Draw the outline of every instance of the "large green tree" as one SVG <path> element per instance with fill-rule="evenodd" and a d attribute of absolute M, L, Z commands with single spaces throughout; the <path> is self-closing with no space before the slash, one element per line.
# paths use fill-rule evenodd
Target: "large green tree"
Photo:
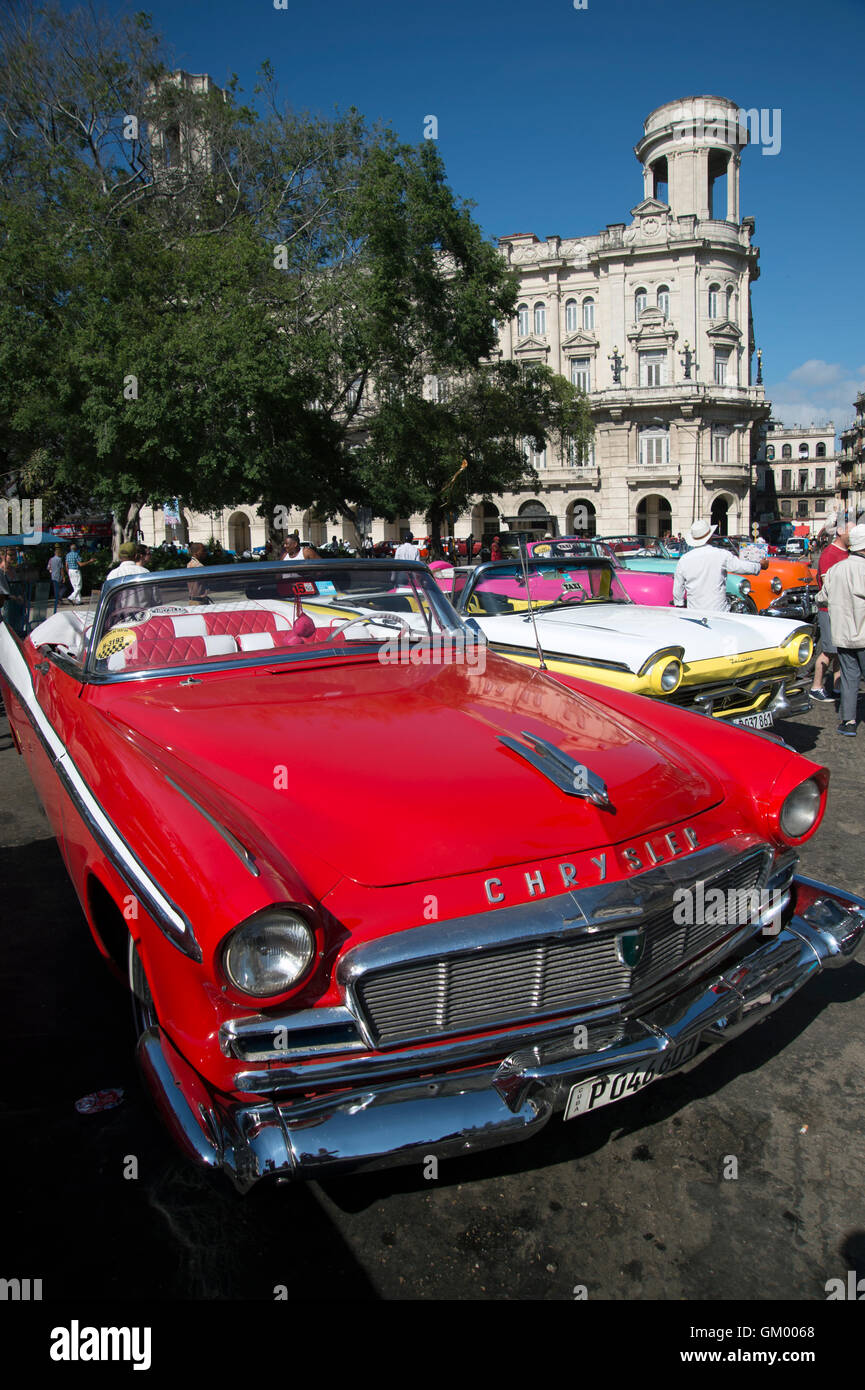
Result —
<path fill-rule="evenodd" d="M 134 531 L 141 506 L 174 498 L 202 511 L 260 498 L 266 515 L 291 504 L 355 518 L 359 503 L 386 517 L 423 509 L 438 527 L 443 509 L 520 483 L 527 473 L 521 440 L 559 433 L 584 438 L 588 427 L 584 406 L 560 377 L 483 365 L 495 347 L 494 321 L 512 313 L 517 288 L 495 247 L 485 240 L 467 205 L 454 197 L 433 142 L 408 147 L 387 130 L 369 129 L 355 110 L 323 120 L 281 106 L 271 66 L 264 64 L 253 107 L 243 103 L 233 81 L 224 94 L 176 80 L 169 51 L 143 14 L 123 21 L 53 3 L 14 7 L 0 23 L 0 444 L 6 473 L 18 470 L 27 490 L 70 504 L 89 499 L 116 512 L 119 536 Z M 424 399 L 423 381 L 429 373 L 452 382 L 451 400 L 435 408 Z"/>

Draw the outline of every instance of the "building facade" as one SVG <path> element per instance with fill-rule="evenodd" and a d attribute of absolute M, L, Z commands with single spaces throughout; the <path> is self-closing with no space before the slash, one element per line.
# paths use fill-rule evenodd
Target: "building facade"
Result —
<path fill-rule="evenodd" d="M 813 535 L 835 518 L 839 501 L 836 478 L 838 459 L 835 446 L 835 428 L 832 422 L 819 426 L 786 428 L 779 421 L 769 420 L 764 442 L 758 450 L 755 465 L 755 483 L 753 519 L 762 524 L 775 521 L 790 522 L 795 525 L 808 524 Z"/>
<path fill-rule="evenodd" d="M 838 482 L 839 518 L 850 523 L 855 522 L 865 507 L 865 391 L 857 395 L 854 405 L 856 414 L 852 425 L 840 433 L 841 451 L 838 462 Z"/>
<path fill-rule="evenodd" d="M 740 216 L 739 164 L 749 136 L 732 101 L 704 95 L 669 102 L 649 114 L 635 152 L 642 170 L 642 199 L 631 211 L 631 221 L 611 224 L 595 236 L 539 239 L 531 232 L 501 238 L 501 253 L 520 278 L 520 297 L 514 318 L 499 326 L 498 357 L 545 364 L 587 392 L 595 429 L 594 445 L 581 457 L 570 447 L 529 454 L 539 485 L 478 502 L 456 522 L 457 535 L 521 529 L 566 534 L 578 529 L 593 533 L 685 531 L 695 517 L 710 516 L 724 534 L 749 531 L 753 464 L 771 409 L 752 367 L 754 345 L 750 290 L 759 273 L 753 218 Z M 252 506 L 212 519 L 189 517 L 192 538 L 215 536 L 231 547 L 231 530 L 247 535 L 241 517 L 248 519 L 250 545 L 264 544 L 264 524 Z M 372 524 L 374 539 L 398 538 L 407 528 L 424 535 L 427 519 L 419 516 Z M 313 539 L 323 539 L 327 529 L 356 545 L 353 528 L 317 524 L 299 511 L 288 522 Z M 143 519 L 146 540 L 161 540 L 165 525 L 159 516 Z"/>

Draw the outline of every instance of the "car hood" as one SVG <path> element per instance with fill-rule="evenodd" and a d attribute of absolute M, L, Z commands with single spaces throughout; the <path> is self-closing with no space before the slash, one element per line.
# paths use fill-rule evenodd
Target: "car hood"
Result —
<path fill-rule="evenodd" d="M 255 854 L 281 858 L 302 870 L 305 852 L 367 885 L 406 884 L 629 841 L 700 813 L 723 800 L 723 788 L 688 748 L 678 747 L 635 718 L 606 710 L 600 698 L 568 690 L 541 672 L 530 672 L 489 652 L 484 674 L 464 666 L 386 667 L 376 662 L 349 662 L 331 667 L 276 667 L 251 673 L 207 673 L 199 684 L 182 686 L 179 679 L 118 684 L 103 690 L 102 713 L 143 757 L 155 761 L 228 828 L 256 826 Z M 612 806 L 609 811 L 565 792 L 500 741 L 503 734 L 521 742 L 524 731 L 546 739 L 606 782 Z"/>
<path fill-rule="evenodd" d="M 544 652 L 586 656 L 626 663 L 635 673 L 653 652 L 668 647 L 682 647 L 686 663 L 757 652 L 776 648 L 803 624 L 755 615 L 726 614 L 689 609 L 678 612 L 666 606 L 606 604 L 579 605 L 575 604 L 535 616 L 539 638 Z M 512 647 L 534 647 L 531 623 L 522 614 L 476 618 L 491 642 Z"/>

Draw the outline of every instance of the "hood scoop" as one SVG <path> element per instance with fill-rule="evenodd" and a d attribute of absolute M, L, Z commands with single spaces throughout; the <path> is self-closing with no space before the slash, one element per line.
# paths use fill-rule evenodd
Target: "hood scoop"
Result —
<path fill-rule="evenodd" d="M 600 776 L 550 742 L 521 730 L 522 737 L 530 742 L 531 748 L 506 735 L 499 735 L 499 741 L 526 761 L 566 794 L 586 799 L 604 809 L 613 810 L 606 784 Z"/>

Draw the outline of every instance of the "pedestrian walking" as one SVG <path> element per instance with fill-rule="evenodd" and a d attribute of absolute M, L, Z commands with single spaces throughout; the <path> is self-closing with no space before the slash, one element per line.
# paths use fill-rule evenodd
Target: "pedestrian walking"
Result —
<path fill-rule="evenodd" d="M 683 554 L 677 564 L 674 577 L 673 600 L 675 606 L 684 607 L 687 600 L 687 608 L 708 612 L 729 612 L 730 604 L 726 589 L 727 573 L 744 575 L 755 574 L 768 567 L 768 559 L 749 561 L 741 558 L 724 549 L 709 546 L 708 542 L 718 528 L 704 519 L 695 520 L 684 538 L 690 549 Z"/>
<path fill-rule="evenodd" d="M 841 720 L 838 726 L 839 735 L 855 736 L 860 677 L 865 676 L 865 523 L 850 528 L 848 540 L 849 555 L 843 563 L 836 564 L 827 571 L 817 595 L 817 602 L 827 602 L 828 606 L 832 640 L 836 648 L 841 672 Z"/>
<path fill-rule="evenodd" d="M 65 562 L 67 576 L 72 587 L 72 591 L 69 597 L 69 602 L 76 606 L 80 606 L 82 582 L 81 570 L 82 566 L 92 563 L 92 560 L 82 560 L 74 541 L 67 551 Z"/>
<path fill-rule="evenodd" d="M 813 685 L 809 695 L 814 702 L 832 701 L 835 697 L 834 672 L 839 666 L 837 649 L 833 642 L 828 605 L 824 602 L 817 604 L 817 617 L 820 640 L 820 652 L 816 660 Z M 834 533 L 820 554 L 817 567 L 818 577 L 822 583 L 826 574 L 834 565 L 848 558 L 848 546 L 849 534 L 846 529 Z"/>
<path fill-rule="evenodd" d="M 54 597 L 54 614 L 58 609 L 62 585 L 64 564 L 60 545 L 55 545 L 53 554 L 49 559 L 46 567 L 49 573 Z"/>

